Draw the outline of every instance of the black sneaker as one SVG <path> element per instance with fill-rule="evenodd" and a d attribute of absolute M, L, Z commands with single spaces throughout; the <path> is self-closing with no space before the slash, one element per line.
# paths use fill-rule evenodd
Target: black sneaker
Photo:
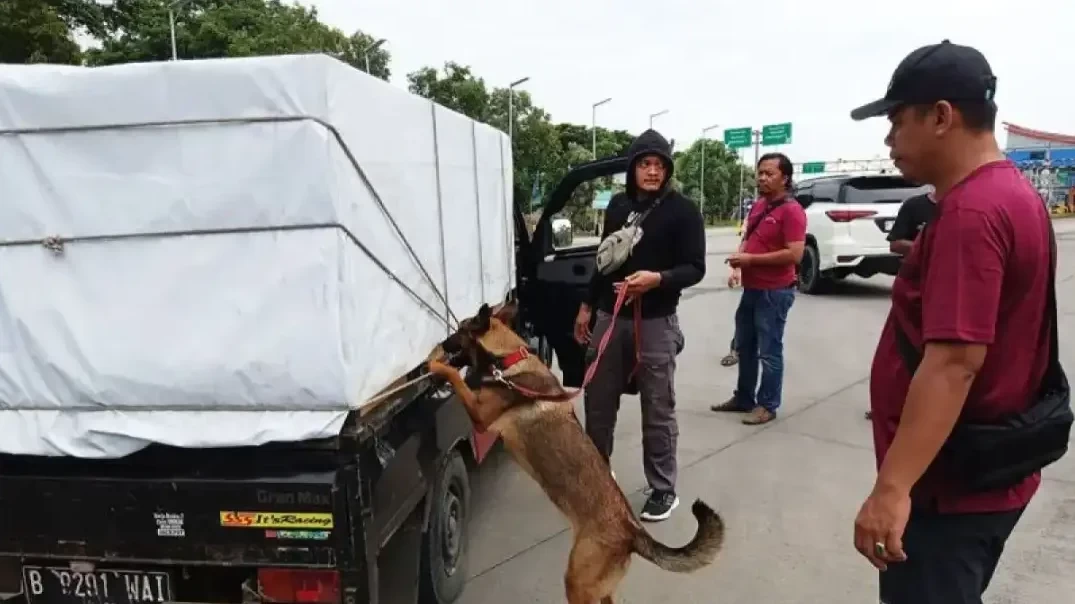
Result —
<path fill-rule="evenodd" d="M 672 511 L 679 505 L 679 498 L 674 492 L 668 491 L 661 491 L 653 490 L 644 506 L 640 516 L 642 520 L 649 521 L 662 521 L 668 519 L 671 515 Z"/>

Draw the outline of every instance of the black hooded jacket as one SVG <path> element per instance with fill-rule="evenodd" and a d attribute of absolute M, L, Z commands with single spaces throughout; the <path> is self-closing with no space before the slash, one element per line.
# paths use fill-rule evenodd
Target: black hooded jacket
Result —
<path fill-rule="evenodd" d="M 621 281 L 634 272 L 645 270 L 661 273 L 661 285 L 641 296 L 643 318 L 663 317 L 676 312 L 682 290 L 699 282 L 704 277 L 706 248 L 704 220 L 697 205 L 674 189 L 670 183 L 674 167 L 670 146 L 666 139 L 651 128 L 634 140 L 628 151 L 628 167 L 626 175 L 626 192 L 615 195 L 610 201 L 606 211 L 602 231 L 602 239 L 623 227 L 631 211 L 647 209 L 658 196 L 661 202 L 642 222 L 643 235 L 622 267 L 610 275 L 604 276 L 595 271 L 586 301 L 591 307 L 611 313 L 616 299 L 613 283 Z M 634 175 L 635 164 L 646 155 L 658 155 L 664 162 L 667 169 L 666 181 L 657 196 L 638 191 Z M 629 318 L 631 313 L 625 313 L 622 317 Z"/>

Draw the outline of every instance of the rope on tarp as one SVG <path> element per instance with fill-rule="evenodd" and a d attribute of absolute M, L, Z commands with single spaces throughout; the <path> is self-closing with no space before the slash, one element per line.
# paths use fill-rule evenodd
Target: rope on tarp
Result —
<path fill-rule="evenodd" d="M 383 273 L 417 301 L 423 308 L 441 322 L 449 324 L 448 319 L 410 287 L 400 279 L 364 244 L 348 229 L 344 225 L 334 222 L 325 222 L 265 227 L 239 227 L 208 229 L 194 229 L 170 231 L 159 231 L 119 234 L 76 236 L 72 237 L 50 236 L 40 239 L 0 240 L 0 247 L 10 247 L 34 245 L 41 245 L 55 254 L 63 255 L 67 243 L 111 241 L 139 239 L 154 239 L 193 236 L 298 231 L 322 229 L 338 229 L 368 257 Z"/>
<path fill-rule="evenodd" d="M 238 118 L 214 118 L 136 122 L 75 126 L 66 126 L 12 129 L 0 129 L 0 136 L 9 136 L 80 132 L 211 125 L 216 124 L 239 124 L 284 123 L 310 121 L 322 126 L 332 134 L 378 207 L 388 221 L 415 264 L 446 310 L 447 318 L 434 311 L 434 316 L 453 329 L 460 322 L 452 310 L 445 294 L 434 281 L 375 188 L 336 127 L 319 117 L 308 115 L 291 116 L 257 116 Z M 332 226 L 340 228 L 396 283 L 404 285 L 400 280 L 344 227 L 334 223 L 326 223 L 319 226 Z M 207 230 L 201 231 L 179 232 L 175 235 L 188 235 L 233 232 L 229 229 Z M 44 241 L 36 240 L 32 243 L 42 243 L 51 249 L 56 245 L 48 242 L 56 237 L 49 237 Z M 249 231 L 266 230 L 280 230 L 286 227 L 260 227 Z M 21 242 L 0 242 L 0 246 L 26 244 Z M 65 238 L 61 241 L 83 241 L 91 239 L 83 238 Z M 100 236 L 101 239 L 115 239 L 119 236 Z M 311 228 L 311 225 L 296 225 L 300 228 Z M 404 286 L 411 295 L 416 295 L 411 289 Z M 422 300 L 424 306 L 429 309 L 429 305 Z M 442 248 L 442 255 L 447 252 Z"/>

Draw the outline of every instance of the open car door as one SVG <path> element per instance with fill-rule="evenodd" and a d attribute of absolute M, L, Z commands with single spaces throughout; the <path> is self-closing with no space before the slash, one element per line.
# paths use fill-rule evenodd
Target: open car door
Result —
<path fill-rule="evenodd" d="M 577 166 L 565 175 L 549 196 L 533 234 L 526 259 L 519 264 L 524 268 L 520 277 L 520 296 L 525 303 L 529 320 L 552 349 L 563 376 L 563 384 L 568 387 L 580 387 L 585 371 L 585 348 L 575 341 L 573 335 L 574 322 L 595 269 L 597 243 L 586 243 L 558 249 L 554 245 L 552 218 L 564 209 L 577 188 L 582 184 L 601 177 L 610 177 L 627 171 L 627 157 L 614 157 Z"/>

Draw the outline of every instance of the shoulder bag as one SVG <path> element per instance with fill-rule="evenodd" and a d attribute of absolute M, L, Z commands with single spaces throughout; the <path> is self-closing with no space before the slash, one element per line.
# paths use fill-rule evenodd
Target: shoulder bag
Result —
<path fill-rule="evenodd" d="M 651 206 L 640 212 L 632 211 L 622 227 L 609 235 L 599 244 L 596 257 L 596 266 L 600 274 L 606 276 L 623 266 L 644 234 L 641 227 L 642 221 L 661 203 L 662 198 L 658 197 Z"/>
<path fill-rule="evenodd" d="M 1024 411 L 1006 416 L 993 423 L 983 423 L 959 421 L 940 452 L 948 469 L 956 473 L 963 486 L 975 493 L 1011 487 L 1063 457 L 1068 449 L 1071 430 L 1075 417 L 1071 408 L 1069 383 L 1058 356 L 1058 321 L 1055 286 L 1057 262 L 1055 233 L 1050 219 L 1050 268 L 1045 317 L 1049 320 L 1049 361 L 1041 385 L 1032 404 Z M 897 323 L 896 334 L 899 352 L 912 377 L 921 361 L 921 355 Z"/>

